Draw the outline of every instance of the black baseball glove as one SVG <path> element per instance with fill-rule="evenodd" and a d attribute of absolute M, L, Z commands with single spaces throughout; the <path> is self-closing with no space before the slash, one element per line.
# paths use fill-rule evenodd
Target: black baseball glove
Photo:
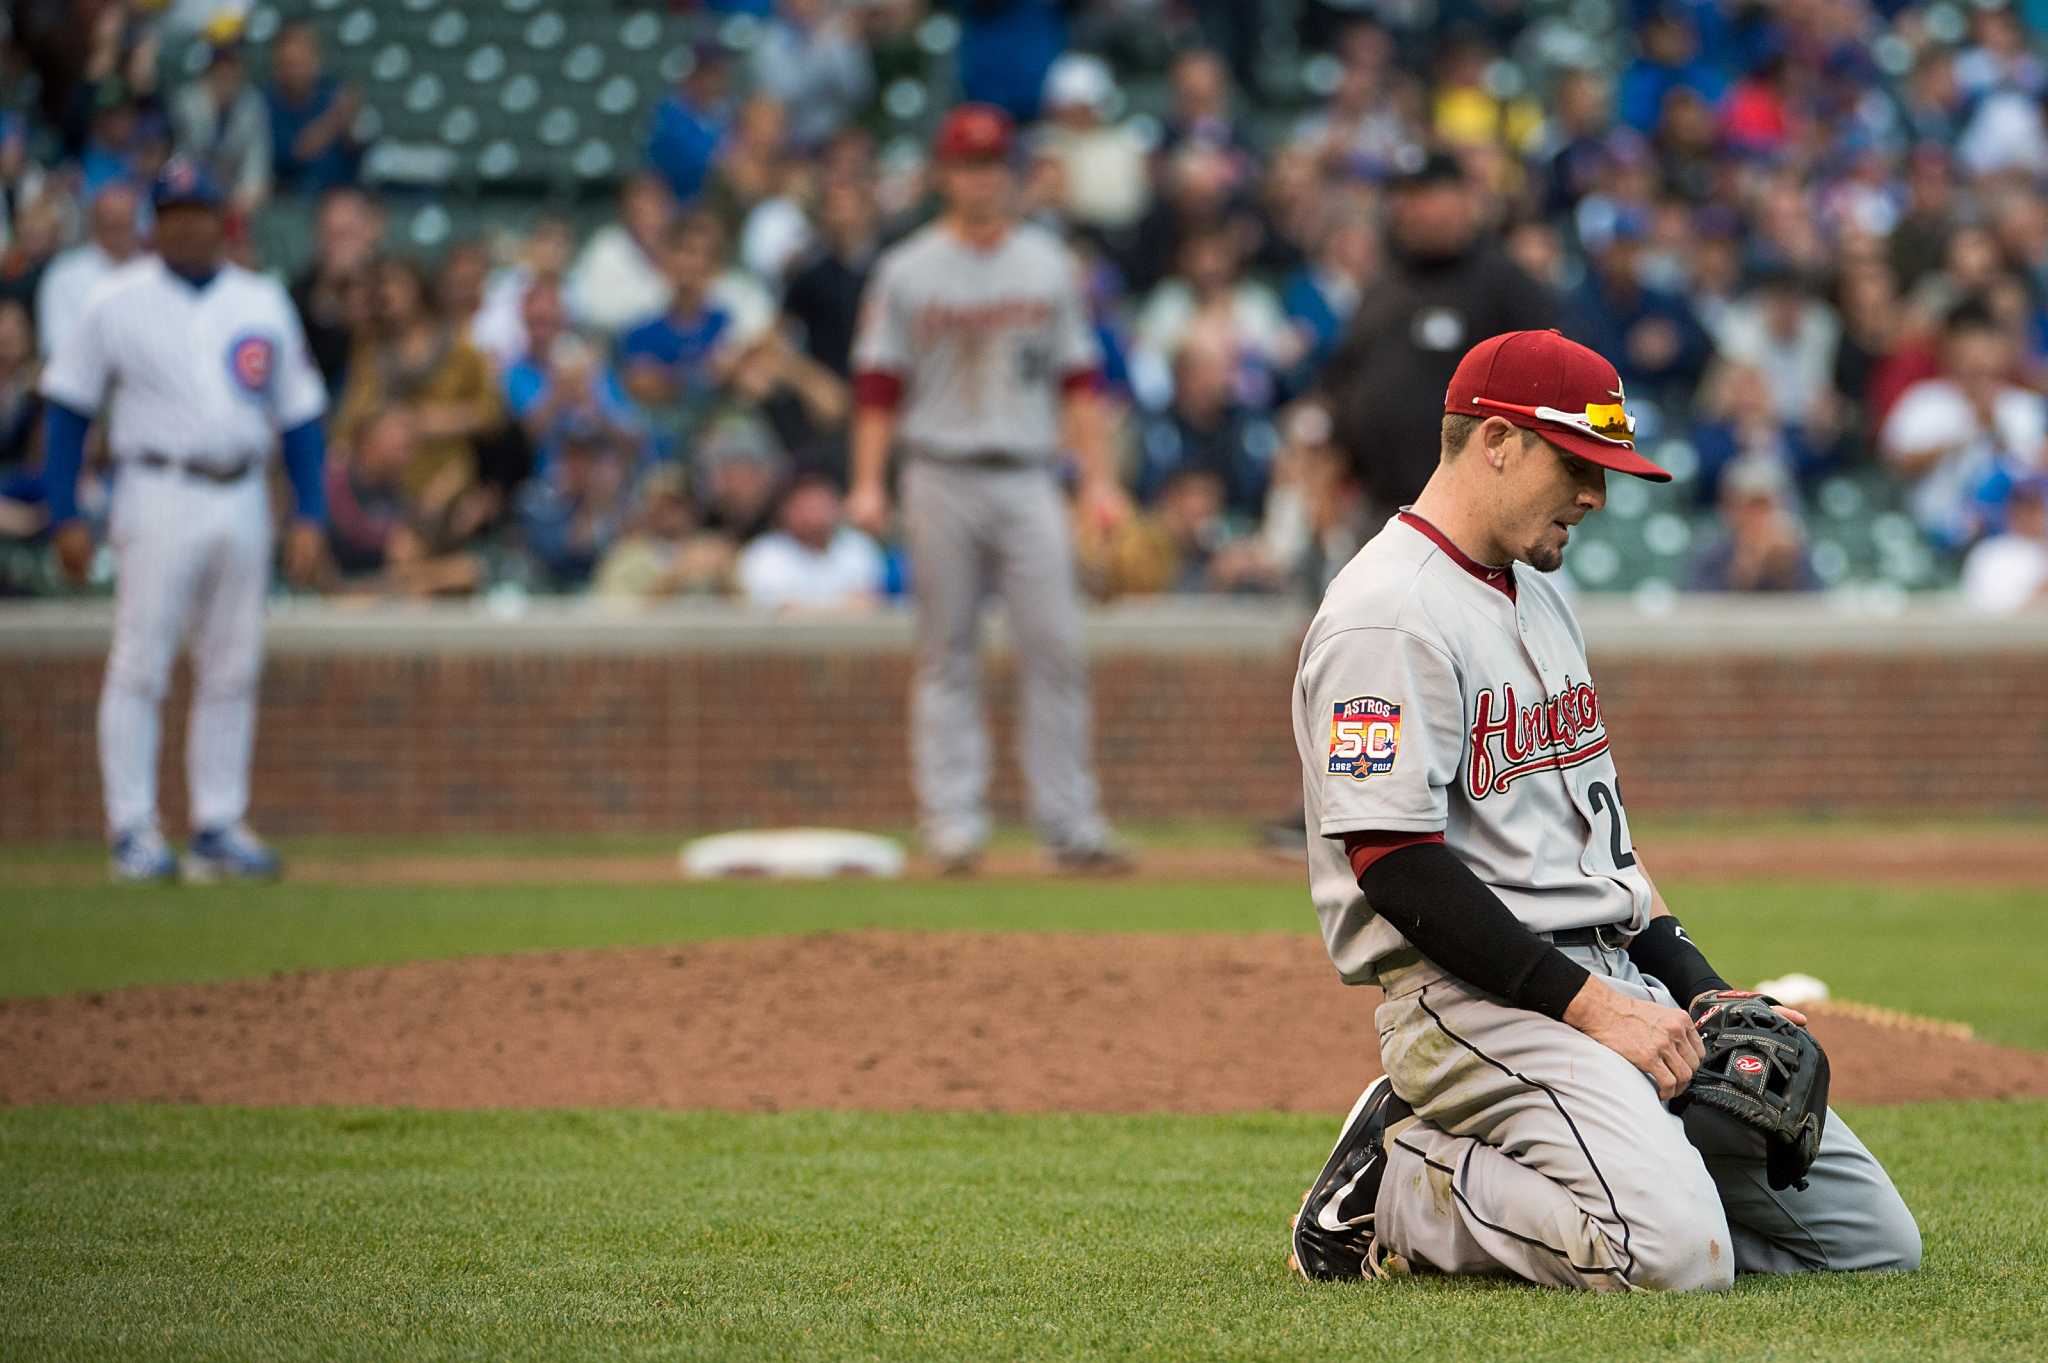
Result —
<path fill-rule="evenodd" d="M 1806 1174 L 1818 1155 L 1827 1107 L 1829 1068 L 1826 1056 L 1809 1032 L 1772 1011 L 1776 1000 L 1748 991 L 1726 991 L 1700 996 L 1689 1009 L 1706 1051 L 1688 1086 L 1669 1106 L 1685 1120 L 1688 1136 L 1703 1153 L 1752 1155 L 1764 1159 L 1772 1189 L 1806 1188 Z"/>

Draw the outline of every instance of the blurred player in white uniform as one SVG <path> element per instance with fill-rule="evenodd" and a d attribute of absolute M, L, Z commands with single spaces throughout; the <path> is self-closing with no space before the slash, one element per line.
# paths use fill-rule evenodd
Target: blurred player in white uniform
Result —
<path fill-rule="evenodd" d="M 312 578 L 322 558 L 325 390 L 311 362 L 295 310 L 279 284 L 223 261 L 221 195 L 202 170 L 180 158 L 168 164 L 154 186 L 156 251 L 119 269 L 95 289 L 79 322 L 52 354 L 40 384 L 49 405 L 45 474 L 59 562 L 74 580 L 83 580 L 93 553 L 91 531 L 76 513 L 75 487 L 89 425 L 102 419 L 117 472 L 109 529 L 117 566 L 115 626 L 98 716 L 99 750 L 115 880 L 169 880 L 181 868 L 158 827 L 156 781 L 162 700 L 176 653 L 190 641 L 195 682 L 186 761 L 194 839 L 181 867 L 188 880 L 272 877 L 279 859 L 246 825 L 263 623 L 273 541 L 266 468 L 280 436 L 297 512 L 285 541 L 285 566 L 296 581 Z"/>

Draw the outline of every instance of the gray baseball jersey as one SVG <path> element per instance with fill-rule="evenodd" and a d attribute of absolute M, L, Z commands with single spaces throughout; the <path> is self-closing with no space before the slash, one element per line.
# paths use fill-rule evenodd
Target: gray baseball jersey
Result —
<path fill-rule="evenodd" d="M 1031 224 L 1016 225 L 992 250 L 976 250 L 942 225 L 934 223 L 884 254 L 865 297 L 853 360 L 856 371 L 893 375 L 904 383 L 899 433 L 908 447 L 922 455 L 941 457 L 993 450 L 1052 459 L 1060 445 L 1058 393 L 1063 382 L 1098 369 L 1100 355 L 1071 256 L 1056 236 Z"/>
<path fill-rule="evenodd" d="M 1805 1190 L 1774 1192 L 1754 1155 L 1695 1150 L 1649 1079 L 1617 1052 L 1562 1022 L 1508 1004 L 1417 957 L 1363 899 L 1342 842 L 1346 832 L 1435 833 L 1534 931 L 1619 923 L 1632 933 L 1646 923 L 1653 894 L 1632 853 L 1600 705 L 1576 621 L 1543 575 L 1475 565 L 1426 522 L 1403 512 L 1336 577 L 1304 642 L 1292 709 L 1310 830 L 1311 887 L 1330 954 L 1346 980 L 1385 988 L 1373 1021 L 1383 1066 L 1413 1115 L 1390 1126 L 1371 1222 L 1377 1249 L 1442 1273 L 1512 1273 L 1530 1281 L 1582 1288 L 1727 1288 L 1735 1272 L 1914 1267 L 1920 1255 L 1917 1227 L 1884 1170 L 1834 1113 Z M 1678 1002 L 1619 949 L 1595 944 L 1559 948 L 1619 993 L 1670 1008 Z M 1325 1230 L 1339 1230 L 1340 1200 L 1319 1212 Z"/>
<path fill-rule="evenodd" d="M 1531 929 L 1544 932 L 1616 922 L 1638 931 L 1651 911 L 1651 887 L 1636 865 L 1599 701 L 1577 623 L 1555 587 L 1539 573 L 1484 569 L 1462 554 L 1427 523 L 1404 511 L 1335 577 L 1304 640 L 1293 698 L 1293 726 L 1303 774 L 1312 892 L 1328 951 L 1346 982 L 1371 982 L 1376 961 L 1407 945 L 1398 930 L 1375 915 L 1358 886 L 1342 837 L 1351 832 L 1442 832 L 1447 846 Z"/>

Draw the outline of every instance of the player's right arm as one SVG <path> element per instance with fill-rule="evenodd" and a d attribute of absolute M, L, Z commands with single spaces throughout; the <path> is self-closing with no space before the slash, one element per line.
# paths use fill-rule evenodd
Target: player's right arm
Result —
<path fill-rule="evenodd" d="M 1406 628 L 1377 627 L 1336 631 L 1307 654 L 1301 680 L 1310 721 L 1329 724 L 1327 754 L 1310 754 L 1313 778 L 1321 784 L 1317 834 L 1345 841 L 1362 892 L 1373 913 L 1395 926 L 1415 949 L 1454 977 L 1521 1007 L 1565 1022 L 1613 1049 L 1650 1077 L 1667 1100 L 1683 1089 L 1704 1050 L 1685 1012 L 1621 995 L 1526 926 L 1441 838 L 1448 822 L 1450 787 L 1461 777 L 1466 707 L 1455 661 L 1438 643 Z"/>
<path fill-rule="evenodd" d="M 72 581 L 83 581 L 91 564 L 92 531 L 79 516 L 76 500 L 77 481 L 84 459 L 86 438 L 93 418 L 106 396 L 112 369 L 105 323 L 104 291 L 98 291 L 77 323 L 63 335 L 42 372 L 38 386 L 46 402 L 43 480 L 52 528 L 52 542 L 62 570 Z"/>
<path fill-rule="evenodd" d="M 871 535 L 882 535 L 888 521 L 887 466 L 899 425 L 899 409 L 911 371 L 913 358 L 907 305 L 896 282 L 892 258 L 885 258 L 876 268 L 863 298 L 852 358 L 854 409 L 850 446 L 850 484 L 845 513 L 852 524 Z"/>

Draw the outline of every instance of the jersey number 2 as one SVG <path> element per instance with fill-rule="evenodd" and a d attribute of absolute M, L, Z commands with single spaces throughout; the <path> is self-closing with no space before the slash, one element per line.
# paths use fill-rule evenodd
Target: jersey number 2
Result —
<path fill-rule="evenodd" d="M 1604 782 L 1595 781 L 1588 788 L 1589 799 L 1595 812 L 1608 814 L 1610 824 L 1610 845 L 1617 869 L 1633 866 L 1637 863 L 1632 851 L 1624 849 L 1623 842 L 1625 826 L 1619 798 Z"/>

